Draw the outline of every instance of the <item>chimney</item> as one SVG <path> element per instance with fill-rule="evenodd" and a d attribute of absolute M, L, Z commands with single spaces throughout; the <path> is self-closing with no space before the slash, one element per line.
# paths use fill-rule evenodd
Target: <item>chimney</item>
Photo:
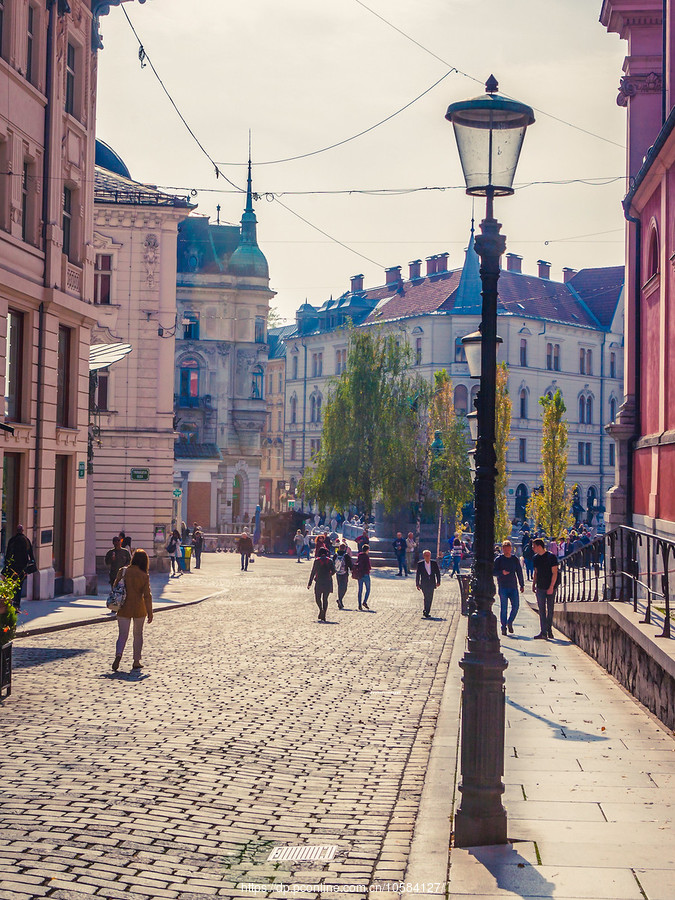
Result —
<path fill-rule="evenodd" d="M 538 277 L 544 279 L 550 279 L 550 271 L 551 263 L 543 260 L 538 260 Z"/>
<path fill-rule="evenodd" d="M 422 261 L 418 259 L 409 262 L 409 279 L 412 280 L 417 279 L 421 277 L 421 267 Z"/>
<path fill-rule="evenodd" d="M 569 281 L 577 274 L 577 270 L 569 267 L 564 267 L 562 271 L 563 271 L 563 283 L 567 283 Z"/>
<path fill-rule="evenodd" d="M 449 253 L 445 252 L 437 255 L 437 265 L 436 272 L 448 272 L 448 261 Z"/>
<path fill-rule="evenodd" d="M 426 273 L 427 277 L 434 274 L 437 270 L 437 256 L 431 256 L 426 258 L 427 268 Z"/>
<path fill-rule="evenodd" d="M 510 252 L 506 254 L 507 262 L 507 271 L 512 272 L 518 273 L 522 273 L 522 257 L 514 253 Z"/>
<path fill-rule="evenodd" d="M 396 266 L 385 269 L 386 281 L 386 285 L 390 286 L 399 285 L 401 282 L 401 266 Z"/>
<path fill-rule="evenodd" d="M 351 292 L 358 292 L 363 291 L 363 281 L 364 277 L 362 273 L 357 275 L 351 276 L 350 283 L 351 281 L 350 288 Z"/>

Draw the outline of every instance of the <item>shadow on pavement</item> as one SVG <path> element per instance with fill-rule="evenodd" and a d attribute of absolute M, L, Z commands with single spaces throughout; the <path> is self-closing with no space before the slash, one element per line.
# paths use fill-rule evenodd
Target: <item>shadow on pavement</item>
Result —
<path fill-rule="evenodd" d="M 537 867 L 524 856 L 511 844 L 502 845 L 468 848 L 466 853 L 480 863 L 495 880 L 494 894 L 498 891 L 508 892 L 509 896 L 521 898 L 533 897 L 540 898 L 554 898 L 556 885 L 545 878 Z"/>
<path fill-rule="evenodd" d="M 82 648 L 39 648 L 27 647 L 23 644 L 17 644 L 13 644 L 12 665 L 14 669 L 23 669 L 62 659 L 68 659 L 76 657 L 92 651 Z"/>
<path fill-rule="evenodd" d="M 553 730 L 555 738 L 587 742 L 604 741 L 608 741 L 609 737 L 605 735 L 599 735 L 573 729 L 568 729 L 563 725 L 536 713 L 524 706 L 507 697 L 506 701 L 508 705 L 550 726 Z"/>

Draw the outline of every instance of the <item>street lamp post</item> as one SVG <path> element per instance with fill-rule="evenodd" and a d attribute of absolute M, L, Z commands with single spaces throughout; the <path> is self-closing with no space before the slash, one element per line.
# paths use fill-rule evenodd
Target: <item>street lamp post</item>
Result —
<path fill-rule="evenodd" d="M 495 423 L 497 358 L 497 287 L 500 271 L 500 259 L 507 244 L 493 213 L 493 197 L 512 195 L 514 175 L 526 129 L 535 120 L 531 107 L 497 96 L 498 83 L 491 75 L 484 96 L 450 105 L 445 117 L 453 124 L 468 194 L 486 197 L 486 215 L 474 244 L 481 261 L 482 317 L 479 336 L 470 334 L 466 349 L 470 367 L 470 351 L 480 345 L 480 372 L 471 371 L 472 376 L 480 375 L 480 390 L 477 402 L 478 437 L 476 447 L 474 564 L 472 574 L 467 649 L 460 664 L 463 671 L 460 804 L 455 816 L 455 846 L 463 847 L 503 843 L 507 842 L 507 817 L 502 802 L 503 788 L 505 713 L 504 671 L 508 665 L 500 650 L 496 618 L 493 612 L 494 592 L 495 480 L 496 476 Z"/>

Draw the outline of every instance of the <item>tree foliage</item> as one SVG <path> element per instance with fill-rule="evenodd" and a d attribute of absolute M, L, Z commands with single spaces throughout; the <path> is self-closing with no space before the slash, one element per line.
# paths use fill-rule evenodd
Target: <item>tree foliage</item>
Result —
<path fill-rule="evenodd" d="M 409 500 L 416 481 L 419 450 L 418 441 L 418 410 L 415 400 L 422 386 L 418 377 L 409 375 L 410 351 L 407 346 L 399 346 L 394 335 L 379 333 L 373 329 L 351 330 L 347 367 L 331 385 L 325 409 L 321 447 L 314 460 L 314 468 L 306 472 L 300 486 L 307 496 L 319 503 L 344 510 L 353 504 L 369 514 L 375 497 L 381 497 L 388 512 Z"/>
<path fill-rule="evenodd" d="M 542 440 L 541 450 L 542 462 L 542 490 L 534 491 L 527 504 L 527 515 L 533 519 L 536 525 L 541 526 L 549 537 L 557 540 L 566 528 L 570 527 L 575 523 L 571 510 L 574 486 L 566 486 L 567 467 L 568 431 L 565 415 L 566 407 L 559 389 L 552 397 L 546 395 L 540 398 L 539 402 L 543 409 Z"/>
<path fill-rule="evenodd" d="M 507 450 L 510 439 L 512 404 L 508 388 L 508 367 L 506 363 L 500 363 L 497 368 L 496 387 L 495 428 L 495 439 L 496 465 L 497 473 L 495 485 L 495 540 L 500 543 L 509 537 L 511 530 L 511 525 L 507 511 L 507 497 L 506 493 L 508 482 L 507 457 Z"/>
<path fill-rule="evenodd" d="M 440 499 L 444 515 L 455 523 L 455 528 L 461 517 L 462 506 L 471 500 L 473 493 L 468 456 L 469 437 L 465 420 L 455 414 L 454 407 L 452 381 L 445 370 L 439 370 L 434 377 L 434 390 L 431 398 L 430 411 L 430 433 L 440 431 L 444 449 L 431 463 L 431 487 Z"/>

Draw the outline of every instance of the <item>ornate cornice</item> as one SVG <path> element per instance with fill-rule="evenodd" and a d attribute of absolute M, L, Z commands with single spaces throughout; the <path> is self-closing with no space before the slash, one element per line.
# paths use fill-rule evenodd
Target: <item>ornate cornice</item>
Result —
<path fill-rule="evenodd" d="M 92 4 L 91 8 L 93 17 L 92 22 L 92 50 L 95 52 L 103 47 L 102 37 L 100 31 L 100 25 L 99 21 L 101 16 L 109 14 L 111 6 L 120 6 L 124 2 L 129 2 L 129 0 L 92 0 Z M 145 3 L 147 0 L 137 0 L 141 3 Z"/>
<path fill-rule="evenodd" d="M 630 99 L 639 94 L 661 93 L 662 89 L 662 78 L 660 74 L 651 71 L 648 75 L 633 75 L 622 77 L 620 81 L 619 93 L 617 97 L 617 106 L 626 107 Z"/>

